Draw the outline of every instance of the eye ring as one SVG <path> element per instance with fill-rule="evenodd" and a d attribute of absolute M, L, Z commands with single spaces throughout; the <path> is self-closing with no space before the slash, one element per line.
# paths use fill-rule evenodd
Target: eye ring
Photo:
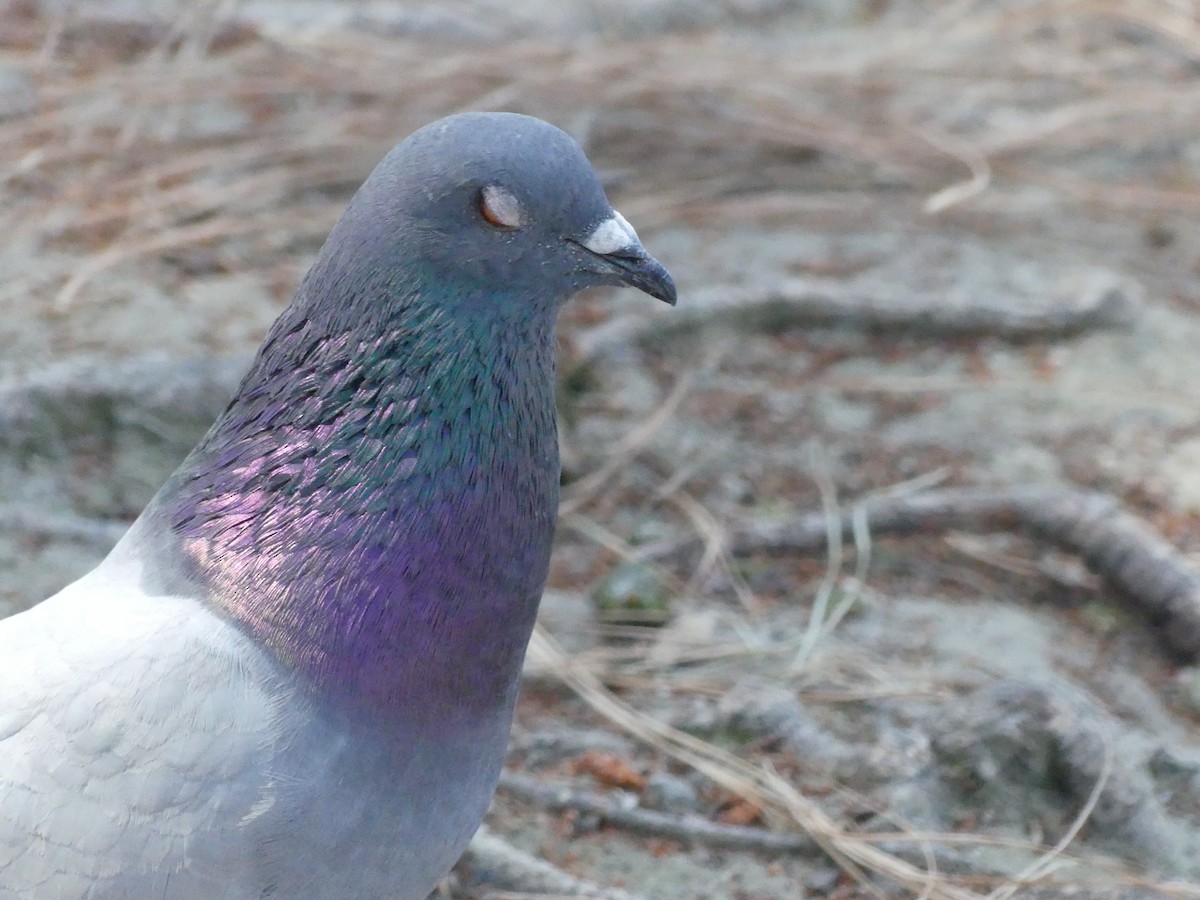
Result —
<path fill-rule="evenodd" d="M 487 185 L 480 190 L 478 197 L 478 210 L 482 218 L 489 224 L 496 228 L 512 230 L 520 227 L 525 223 L 520 203 L 510 191 L 498 185 Z"/>

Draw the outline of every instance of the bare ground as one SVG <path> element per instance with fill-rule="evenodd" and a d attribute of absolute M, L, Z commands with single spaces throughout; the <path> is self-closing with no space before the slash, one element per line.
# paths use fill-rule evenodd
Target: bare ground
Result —
<path fill-rule="evenodd" d="M 679 280 L 680 308 L 655 309 L 640 296 L 593 295 L 572 304 L 563 321 L 560 404 L 567 478 L 558 548 L 503 786 L 481 839 L 445 891 L 463 897 L 619 891 L 646 898 L 1200 896 L 1200 679 L 1195 561 L 1200 544 L 1200 231 L 1188 217 L 1198 198 L 1196 11 L 1187 3 L 652 3 L 231 3 L 189 6 L 0 4 L 0 222 L 0 606 L 11 612 L 38 601 L 94 563 L 217 412 L 347 196 L 390 144 L 427 119 L 462 108 L 508 108 L 544 115 L 574 132 L 606 173 L 613 198 Z M 1086 493 L 1103 505 L 1085 522 L 1063 501 Z M 1004 508 L 1032 490 L 1050 498 L 1048 509 Z M 981 489 L 1004 502 L 990 511 L 969 502 Z M 950 509 L 938 519 L 913 512 L 933 499 Z"/>

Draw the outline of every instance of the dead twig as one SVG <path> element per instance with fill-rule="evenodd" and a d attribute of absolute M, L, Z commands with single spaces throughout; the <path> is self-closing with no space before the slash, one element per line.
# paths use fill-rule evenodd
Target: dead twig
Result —
<path fill-rule="evenodd" d="M 560 516 L 569 515 L 586 505 L 612 476 L 626 466 L 639 453 L 670 419 L 695 382 L 695 376 L 688 375 L 680 378 L 667 396 L 653 413 L 622 439 L 600 468 L 578 479 L 565 490 L 559 509 Z"/>
<path fill-rule="evenodd" d="M 636 896 L 621 890 L 603 887 L 575 877 L 543 860 L 534 857 L 514 847 L 492 833 L 485 827 L 481 827 L 472 840 L 459 866 L 479 874 L 481 882 L 500 890 L 489 892 L 486 896 L 495 900 L 514 900 L 519 897 L 536 896 L 541 898 L 556 897 L 589 897 L 601 900 L 637 900 Z"/>
<path fill-rule="evenodd" d="M 945 880 L 931 881 L 930 873 L 873 845 L 869 838 L 845 830 L 809 798 L 768 766 L 754 765 L 695 736 L 678 730 L 636 709 L 613 695 L 596 676 L 573 661 L 542 628 L 536 627 L 530 643 L 530 659 L 555 674 L 596 711 L 631 734 L 757 805 L 771 822 L 798 824 L 866 893 L 883 898 L 885 894 L 868 873 L 877 874 L 937 900 L 982 900 L 978 893 Z"/>
<path fill-rule="evenodd" d="M 697 816 L 680 816 L 633 806 L 596 794 L 547 785 L 528 776 L 504 772 L 499 783 L 499 790 L 553 812 L 571 810 L 597 817 L 602 821 L 630 831 L 678 841 L 739 850 L 749 850 L 773 853 L 819 853 L 816 843 L 804 834 L 774 832 L 759 828 L 715 823 Z"/>

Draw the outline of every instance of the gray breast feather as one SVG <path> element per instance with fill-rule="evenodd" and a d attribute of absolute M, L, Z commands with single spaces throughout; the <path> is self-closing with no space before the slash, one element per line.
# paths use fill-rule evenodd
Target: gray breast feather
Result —
<path fill-rule="evenodd" d="M 244 638 L 189 599 L 143 596 L 109 567 L 103 567 L 44 603 L 6 622 L 0 632 L 0 897 L 61 897 L 106 896 L 103 886 L 134 873 L 167 875 L 184 867 L 212 836 L 239 829 L 241 822 L 270 799 L 269 753 L 279 727 L 280 693 L 267 665 L 253 657 Z"/>
<path fill-rule="evenodd" d="M 313 712 L 278 666 L 234 627 L 192 599 L 141 594 L 133 566 L 109 561 L 90 575 L 0 628 L 0 900 L 37 898 L 107 900 L 246 900 L 268 896 L 310 900 L 367 896 L 422 897 L 457 858 L 486 807 L 496 773 L 493 764 L 434 740 L 376 744 Z M 504 743 L 506 721 L 480 733 L 479 741 Z M 428 829 L 431 807 L 445 811 L 437 829 Z"/>

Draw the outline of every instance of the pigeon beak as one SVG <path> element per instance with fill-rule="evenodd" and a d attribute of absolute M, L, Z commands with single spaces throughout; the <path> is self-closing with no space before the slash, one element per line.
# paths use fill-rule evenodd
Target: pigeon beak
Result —
<path fill-rule="evenodd" d="M 618 270 L 617 276 L 621 281 L 673 306 L 677 300 L 677 292 L 673 279 L 664 266 L 646 252 L 642 245 L 638 244 L 602 257 Z"/>
<path fill-rule="evenodd" d="M 646 293 L 671 305 L 676 305 L 677 291 L 673 280 L 666 268 L 649 254 L 642 245 L 634 230 L 619 212 L 614 211 L 611 217 L 603 221 L 579 244 L 604 264 L 603 271 L 618 282 L 640 289 Z"/>

